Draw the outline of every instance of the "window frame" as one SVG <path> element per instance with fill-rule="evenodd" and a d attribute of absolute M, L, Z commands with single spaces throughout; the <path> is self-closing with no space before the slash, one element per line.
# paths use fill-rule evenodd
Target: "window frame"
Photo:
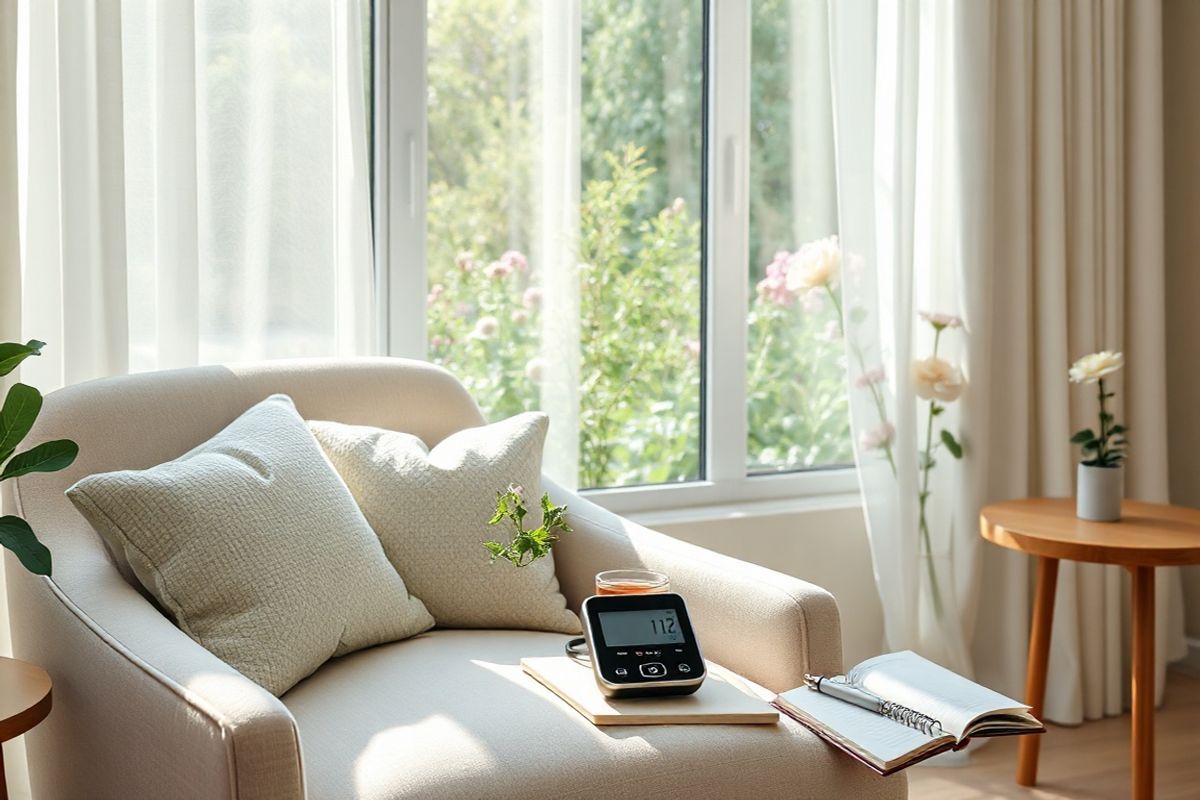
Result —
<path fill-rule="evenodd" d="M 640 513 L 852 494 L 859 488 L 855 468 L 838 466 L 777 473 L 748 474 L 746 393 L 749 236 L 749 191 L 751 0 L 707 0 L 704 155 L 705 159 L 702 335 L 702 479 L 654 485 L 588 489 L 581 494 L 617 513 Z M 426 118 L 426 0 L 375 0 L 373 22 L 374 193 L 373 200 L 377 294 L 380 305 L 380 342 L 387 355 L 421 359 L 426 357 Z"/>

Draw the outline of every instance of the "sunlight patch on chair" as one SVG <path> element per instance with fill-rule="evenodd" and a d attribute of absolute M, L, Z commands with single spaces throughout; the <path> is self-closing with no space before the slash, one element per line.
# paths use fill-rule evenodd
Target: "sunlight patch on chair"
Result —
<path fill-rule="evenodd" d="M 486 743 L 467 727 L 447 716 L 439 714 L 423 719 L 419 726 L 419 736 L 414 736 L 414 727 L 410 725 L 388 728 L 373 735 L 354 762 L 353 775 L 357 797 L 387 797 L 402 785 L 419 797 L 422 787 L 409 785 L 415 775 L 437 775 L 439 770 L 431 770 L 426 765 L 430 758 L 420 750 L 438 742 L 453 742 L 452 761 L 442 766 L 458 780 L 475 773 L 483 783 L 499 768 L 500 762 Z"/>

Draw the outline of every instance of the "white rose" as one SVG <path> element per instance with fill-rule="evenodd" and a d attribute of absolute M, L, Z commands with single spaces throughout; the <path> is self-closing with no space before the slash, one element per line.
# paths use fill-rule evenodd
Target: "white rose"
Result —
<path fill-rule="evenodd" d="M 1123 368 L 1123 354 L 1119 352 L 1103 351 L 1079 358 L 1069 369 L 1069 378 L 1072 383 L 1095 383 L 1102 378 Z"/>
<path fill-rule="evenodd" d="M 526 378 L 535 383 L 540 383 L 543 379 L 547 363 L 543 358 L 536 357 L 527 362 L 525 369 Z"/>
<path fill-rule="evenodd" d="M 479 319 L 474 327 L 470 337 L 477 339 L 487 339 L 492 337 L 498 332 L 499 326 L 498 320 L 493 316 L 486 316 Z"/>
<path fill-rule="evenodd" d="M 840 272 L 841 252 L 836 235 L 807 243 L 789 258 L 788 263 L 786 282 L 787 289 L 795 294 L 802 294 L 829 286 L 836 281 Z"/>
<path fill-rule="evenodd" d="M 911 375 L 916 395 L 925 400 L 939 400 L 943 402 L 952 402 L 960 396 L 965 386 L 965 382 L 959 369 L 943 359 L 934 357 L 912 361 Z"/>

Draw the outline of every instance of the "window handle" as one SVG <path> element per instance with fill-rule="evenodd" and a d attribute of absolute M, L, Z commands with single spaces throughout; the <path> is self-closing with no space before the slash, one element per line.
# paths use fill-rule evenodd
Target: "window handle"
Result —
<path fill-rule="evenodd" d="M 408 210 L 410 219 L 414 219 L 418 216 L 416 207 L 418 194 L 417 179 L 417 167 L 418 169 L 416 137 L 410 132 L 407 136 L 408 162 Z"/>
<path fill-rule="evenodd" d="M 740 144 L 736 136 L 730 136 L 726 138 L 724 150 L 724 170 L 725 174 L 724 199 L 726 210 L 735 215 L 739 215 L 741 210 L 740 183 L 738 179 L 739 173 Z"/>

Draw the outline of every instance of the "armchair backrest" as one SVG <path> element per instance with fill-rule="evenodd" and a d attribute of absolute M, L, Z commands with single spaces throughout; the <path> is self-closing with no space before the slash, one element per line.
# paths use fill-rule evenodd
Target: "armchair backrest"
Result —
<path fill-rule="evenodd" d="M 80 455 L 71 467 L 58 473 L 31 474 L 3 484 L 6 513 L 22 513 L 55 555 L 54 580 L 69 596 L 97 579 L 107 555 L 97 535 L 67 500 L 63 491 L 86 474 L 122 469 L 143 469 L 175 458 L 210 438 L 255 403 L 276 392 L 291 395 L 302 417 L 376 426 L 413 433 L 432 446 L 453 432 L 485 422 L 480 410 L 460 382 L 443 369 L 423 362 L 391 358 L 307 359 L 241 365 L 197 367 L 108 378 L 70 386 L 49 394 L 26 446 L 50 439 L 70 438 L 80 443 Z"/>

